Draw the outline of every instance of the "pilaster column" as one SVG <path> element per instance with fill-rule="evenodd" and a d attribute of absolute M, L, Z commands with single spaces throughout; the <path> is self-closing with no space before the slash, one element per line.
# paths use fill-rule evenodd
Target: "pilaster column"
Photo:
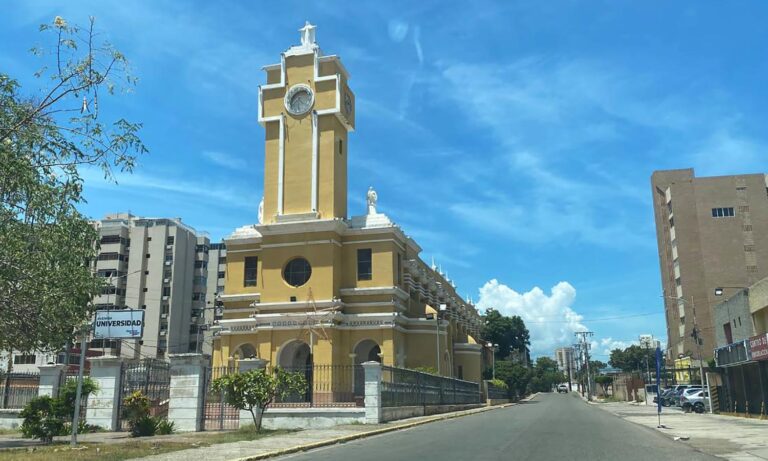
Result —
<path fill-rule="evenodd" d="M 44 396 L 57 397 L 59 388 L 62 383 L 62 375 L 66 365 L 61 364 L 52 365 L 42 365 L 38 367 L 40 372 L 40 378 L 38 392 L 38 396 Z"/>
<path fill-rule="evenodd" d="M 205 395 L 206 368 L 210 361 L 210 356 L 203 354 L 186 353 L 182 354 L 170 354 L 170 392 L 168 420 L 174 422 L 177 430 L 182 432 L 203 430 L 203 415 Z"/>
<path fill-rule="evenodd" d="M 237 361 L 239 373 L 244 373 L 251 370 L 258 369 L 265 369 L 267 364 L 266 360 L 259 358 L 250 358 L 248 359 L 242 359 Z M 240 428 L 253 422 L 251 412 L 246 410 L 240 410 L 239 420 Z"/>
<path fill-rule="evenodd" d="M 119 401 L 121 397 L 121 383 L 123 358 L 114 356 L 88 357 L 91 366 L 90 371 L 90 376 L 97 384 L 100 389 L 89 395 L 86 414 L 86 420 L 90 423 L 114 432 L 119 429 Z"/>
<path fill-rule="evenodd" d="M 365 396 L 364 400 L 365 406 L 365 424 L 377 424 L 381 422 L 382 416 L 381 387 L 382 367 L 379 362 L 369 361 L 362 364 L 365 375 Z"/>

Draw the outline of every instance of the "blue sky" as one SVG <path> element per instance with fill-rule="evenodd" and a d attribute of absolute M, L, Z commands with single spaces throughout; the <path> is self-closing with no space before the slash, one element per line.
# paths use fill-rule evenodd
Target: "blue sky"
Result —
<path fill-rule="evenodd" d="M 34 44 L 49 45 L 36 27 L 59 14 L 72 23 L 85 24 L 92 14 L 102 35 L 127 55 L 140 82 L 134 92 L 102 102 L 106 114 L 144 123 L 141 136 L 150 150 L 132 176 L 119 176 L 117 185 L 104 183 L 94 171 L 85 171 L 87 204 L 81 210 L 95 218 L 117 210 L 148 216 L 175 216 L 218 239 L 242 225 L 255 222 L 263 181 L 263 129 L 256 123 L 257 87 L 265 81 L 261 66 L 279 61 L 279 53 L 300 40 L 298 30 L 306 19 L 317 25 L 317 40 L 325 52 L 342 56 L 357 97 L 357 129 L 349 141 L 350 214 L 363 214 L 365 192 L 370 184 L 378 190 L 380 208 L 422 244 L 424 260 L 435 259 L 464 292 L 482 306 L 522 315 L 532 332 L 534 354 L 551 354 L 552 348 L 574 342 L 572 331 L 585 327 L 595 332 L 595 355 L 606 361 L 609 347 L 626 344 L 645 332 L 666 340 L 654 230 L 649 176 L 654 169 L 694 167 L 698 176 L 766 171 L 767 32 L 764 23 L 768 4 L 756 0 L 725 4 L 714 1 L 511 1 L 459 3 L 435 2 L 179 2 L 137 1 L 63 2 L 5 2 L 0 20 L 0 69 L 19 79 L 31 95 L 42 85 L 31 76 L 42 63 L 26 51 Z"/>

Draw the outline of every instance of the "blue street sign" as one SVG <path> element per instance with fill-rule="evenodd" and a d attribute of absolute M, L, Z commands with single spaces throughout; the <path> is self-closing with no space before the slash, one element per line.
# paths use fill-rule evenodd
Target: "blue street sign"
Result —
<path fill-rule="evenodd" d="M 662 409 L 661 394 L 660 378 L 661 374 L 662 354 L 660 347 L 656 347 L 656 374 L 657 396 L 657 413 L 661 413 Z"/>

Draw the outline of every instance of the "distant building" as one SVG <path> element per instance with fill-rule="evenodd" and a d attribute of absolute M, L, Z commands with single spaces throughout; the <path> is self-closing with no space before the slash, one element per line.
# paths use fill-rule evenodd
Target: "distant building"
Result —
<path fill-rule="evenodd" d="M 757 174 L 696 178 L 693 169 L 655 171 L 651 178 L 659 257 L 666 316 L 669 359 L 684 356 L 696 356 L 697 350 L 692 334 L 694 323 L 694 306 L 704 360 L 711 356 L 715 345 L 713 307 L 723 299 L 715 294 L 716 288 L 723 288 L 727 296 L 768 276 L 768 203 L 766 174 Z"/>
<path fill-rule="evenodd" d="M 124 213 L 108 215 L 97 223 L 101 245 L 96 267 L 97 274 L 108 280 L 108 285 L 94 301 L 97 309 L 140 309 L 145 311 L 145 325 L 142 340 L 95 340 L 90 343 L 90 347 L 101 349 L 106 354 L 119 355 L 129 358 L 161 358 L 170 353 L 196 352 L 198 319 L 204 317 L 208 279 L 208 264 L 209 238 L 183 223 L 180 218 L 143 218 Z"/>
<path fill-rule="evenodd" d="M 209 248 L 208 257 L 208 276 L 204 311 L 193 311 L 193 316 L 196 321 L 197 328 L 195 341 L 200 340 L 200 344 L 194 350 L 209 355 L 212 353 L 212 344 L 213 338 L 209 327 L 217 320 L 221 318 L 223 309 L 222 305 L 221 296 L 224 291 L 224 286 L 226 279 L 226 245 L 223 243 L 212 243 Z"/>
<path fill-rule="evenodd" d="M 573 347 L 562 347 L 555 350 L 555 359 L 558 365 L 558 369 L 564 373 L 568 373 L 570 368 L 571 373 L 574 373 L 577 369 L 575 359 L 575 355 Z"/>

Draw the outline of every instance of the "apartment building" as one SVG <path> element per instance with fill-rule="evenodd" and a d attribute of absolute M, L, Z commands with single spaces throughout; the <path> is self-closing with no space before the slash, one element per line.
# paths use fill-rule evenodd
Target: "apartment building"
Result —
<path fill-rule="evenodd" d="M 211 244 L 208 236 L 183 223 L 180 218 L 144 218 L 125 213 L 106 215 L 102 220 L 94 222 L 99 234 L 100 251 L 94 265 L 97 276 L 104 278 L 107 284 L 100 295 L 92 301 L 98 310 L 140 309 L 145 311 L 145 325 L 142 340 L 116 340 L 94 339 L 89 342 L 86 356 L 117 355 L 127 358 L 162 358 L 171 353 L 202 352 L 210 354 L 212 341 L 208 327 L 216 318 L 217 293 L 222 293 L 225 277 L 226 249 L 223 243 Z M 38 352 L 25 354 L 12 353 L 13 369 L 18 372 L 36 372 L 41 364 L 66 362 L 65 352 L 51 353 Z M 79 363 L 80 351 L 78 345 L 74 344 L 69 357 L 69 366 L 76 369 Z M 0 359 L 7 364 L 7 352 L 0 355 Z"/>
<path fill-rule="evenodd" d="M 655 171 L 651 178 L 654 212 L 668 336 L 668 359 L 688 356 L 698 359 L 697 345 L 693 338 L 694 318 L 698 326 L 702 355 L 706 359 L 712 357 L 715 346 L 714 306 L 728 296 L 768 276 L 768 181 L 765 174 L 753 174 L 696 178 L 693 169 Z"/>
<path fill-rule="evenodd" d="M 210 244 L 208 250 L 208 276 L 205 300 L 205 304 L 193 310 L 193 317 L 196 322 L 196 336 L 195 341 L 200 343 L 196 345 L 195 351 L 210 355 L 212 352 L 212 343 L 213 339 L 209 326 L 222 317 L 223 309 L 222 303 L 220 297 L 224 292 L 224 287 L 226 276 L 226 246 L 223 242 Z"/>
<path fill-rule="evenodd" d="M 97 309 L 140 309 L 145 311 L 145 325 L 142 340 L 93 340 L 90 345 L 110 354 L 131 358 L 163 357 L 170 353 L 183 353 L 197 350 L 198 322 L 205 307 L 208 281 L 208 250 L 211 244 L 206 234 L 198 232 L 177 218 L 143 218 L 124 213 L 108 215 L 96 224 L 99 232 L 100 250 L 95 267 L 97 274 L 107 280 L 107 285 L 100 296 L 93 299 Z"/>
<path fill-rule="evenodd" d="M 577 369 L 575 359 L 574 349 L 571 347 L 562 347 L 555 350 L 555 359 L 557 363 L 559 370 L 567 374 L 570 372 L 575 373 Z"/>

